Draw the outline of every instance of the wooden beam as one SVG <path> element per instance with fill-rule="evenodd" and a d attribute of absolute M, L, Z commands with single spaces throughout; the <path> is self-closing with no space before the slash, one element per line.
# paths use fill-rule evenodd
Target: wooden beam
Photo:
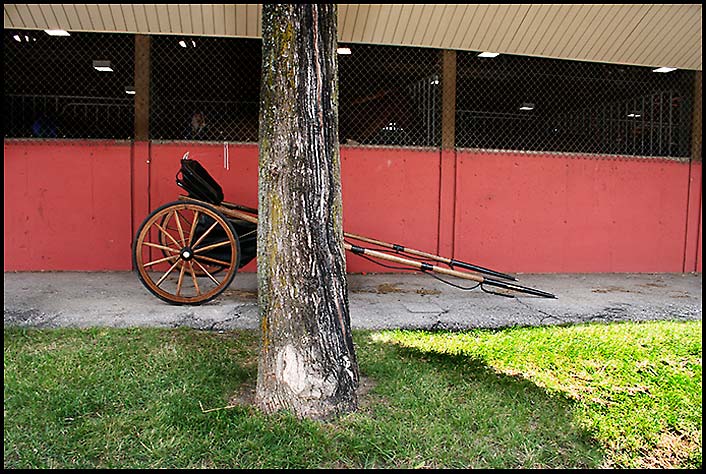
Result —
<path fill-rule="evenodd" d="M 693 100 L 692 123 L 692 144 L 691 157 L 693 161 L 702 161 L 702 71 L 695 71 Z"/>
<path fill-rule="evenodd" d="M 150 90 L 150 72 L 151 66 L 150 53 L 151 37 L 146 35 L 135 35 L 135 67 L 134 76 L 135 98 L 135 112 L 134 129 L 136 141 L 145 141 L 149 140 Z"/>
<path fill-rule="evenodd" d="M 452 50 L 443 50 L 442 55 L 442 149 L 451 150 L 455 148 L 455 128 L 456 96 L 456 51 Z"/>

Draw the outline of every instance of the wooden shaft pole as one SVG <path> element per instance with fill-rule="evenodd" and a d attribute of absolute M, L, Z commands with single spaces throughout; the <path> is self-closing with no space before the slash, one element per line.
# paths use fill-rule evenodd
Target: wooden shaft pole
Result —
<path fill-rule="evenodd" d="M 400 246 L 403 250 L 403 251 L 412 255 L 435 260 L 440 262 L 449 264 L 451 263 L 451 259 L 417 250 Z M 353 239 L 374 244 L 394 250 L 399 250 L 392 244 L 374 239 L 350 233 L 344 233 L 344 236 Z"/>
<path fill-rule="evenodd" d="M 344 248 L 351 252 L 385 260 L 423 270 L 427 270 L 446 275 L 468 280 L 472 280 L 478 282 L 482 282 L 486 280 L 480 275 L 453 270 L 408 259 L 368 249 L 357 247 L 356 249 L 348 243 L 344 243 Z"/>

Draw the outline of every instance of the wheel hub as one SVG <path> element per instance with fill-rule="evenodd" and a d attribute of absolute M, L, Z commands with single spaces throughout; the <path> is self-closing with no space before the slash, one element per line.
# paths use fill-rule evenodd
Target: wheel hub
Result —
<path fill-rule="evenodd" d="M 188 261 L 192 259 L 194 255 L 193 251 L 188 247 L 184 247 L 180 252 L 180 256 L 183 260 Z"/>

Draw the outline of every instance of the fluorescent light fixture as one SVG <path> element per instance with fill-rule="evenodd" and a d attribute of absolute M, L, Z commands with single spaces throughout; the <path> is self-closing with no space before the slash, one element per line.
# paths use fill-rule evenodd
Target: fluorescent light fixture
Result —
<path fill-rule="evenodd" d="M 661 68 L 654 69 L 652 72 L 666 73 L 669 72 L 676 70 L 678 68 L 666 67 L 659 67 Z"/>
<path fill-rule="evenodd" d="M 348 55 L 352 54 L 352 52 L 350 48 L 346 47 L 340 47 L 338 48 L 337 49 L 337 53 L 343 55 Z"/>
<path fill-rule="evenodd" d="M 135 95 L 136 92 L 135 91 L 134 86 L 125 86 L 125 93 L 131 95 Z"/>
<path fill-rule="evenodd" d="M 627 115 L 627 117 L 636 118 L 642 117 L 641 116 L 641 114 L 637 113 L 631 113 Z"/>
<path fill-rule="evenodd" d="M 496 57 L 501 53 L 487 52 L 483 52 L 479 54 L 478 53 L 478 57 L 483 57 L 492 58 Z"/>
<path fill-rule="evenodd" d="M 45 30 L 44 30 L 48 35 L 53 36 L 70 36 L 70 33 L 64 30 L 58 29 L 54 30 L 49 29 Z"/>
<path fill-rule="evenodd" d="M 384 128 L 383 126 L 383 130 L 392 131 L 403 131 L 405 130 L 401 127 L 395 122 L 389 122 Z"/>
<path fill-rule="evenodd" d="M 526 111 L 533 110 L 534 108 L 534 104 L 532 103 L 522 103 L 519 109 L 519 110 Z"/>
<path fill-rule="evenodd" d="M 97 71 L 106 72 L 113 72 L 113 69 L 110 61 L 104 60 L 94 60 L 93 62 L 93 66 Z"/>

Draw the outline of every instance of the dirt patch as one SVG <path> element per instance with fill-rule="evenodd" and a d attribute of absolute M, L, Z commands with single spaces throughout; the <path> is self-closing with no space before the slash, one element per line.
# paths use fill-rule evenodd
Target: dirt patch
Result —
<path fill-rule="evenodd" d="M 641 458 L 641 462 L 644 468 L 653 469 L 667 469 L 678 468 L 683 462 L 689 458 L 690 454 L 699 449 L 699 445 L 695 439 L 689 439 L 687 435 L 670 432 L 662 433 L 656 447 L 648 454 Z"/>
<path fill-rule="evenodd" d="M 416 289 L 416 293 L 422 295 L 440 295 L 442 292 L 440 290 L 432 289 L 427 289 L 421 288 L 417 290 Z"/>
<path fill-rule="evenodd" d="M 406 291 L 404 290 L 399 288 L 394 284 L 387 283 L 383 283 L 383 284 L 378 285 L 376 293 L 380 294 L 397 293 L 403 293 Z"/>
<path fill-rule="evenodd" d="M 228 401 L 228 406 L 223 408 L 244 407 L 253 407 L 255 404 L 255 398 L 256 386 L 252 384 L 243 384 L 239 389 Z M 368 405 L 367 396 L 370 390 L 376 386 L 376 382 L 370 377 L 361 376 L 357 393 L 358 400 L 361 407 Z"/>
<path fill-rule="evenodd" d="M 228 405 L 233 406 L 254 406 L 255 400 L 255 396 L 256 386 L 251 384 L 243 384 L 240 388 L 229 400 Z"/>
<path fill-rule="evenodd" d="M 593 289 L 592 292 L 597 293 L 610 293 L 614 292 L 631 293 L 642 293 L 639 291 L 634 291 L 626 289 L 621 287 L 613 286 L 607 286 L 609 287 Z"/>
<path fill-rule="evenodd" d="M 248 300 L 256 300 L 258 297 L 258 292 L 256 291 L 243 290 L 239 289 L 231 289 L 223 291 L 223 295 L 236 298 Z"/>

